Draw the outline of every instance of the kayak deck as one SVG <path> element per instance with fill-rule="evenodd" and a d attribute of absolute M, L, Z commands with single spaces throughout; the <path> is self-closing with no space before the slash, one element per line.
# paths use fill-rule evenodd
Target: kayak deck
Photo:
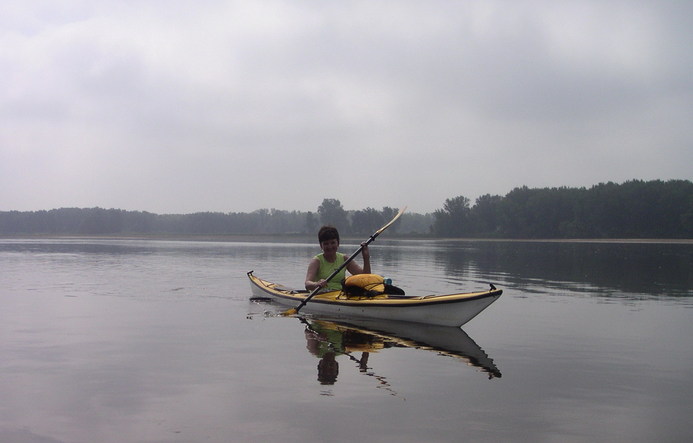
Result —
<path fill-rule="evenodd" d="M 393 319 L 449 326 L 460 326 L 468 321 L 500 297 L 503 291 L 491 285 L 491 289 L 486 291 L 440 295 L 409 296 L 384 294 L 371 297 L 348 297 L 341 291 L 331 291 L 317 294 L 305 305 L 305 309 L 314 312 L 360 317 Z M 251 270 L 248 274 L 254 298 L 268 298 L 288 306 L 297 306 L 309 296 L 310 291 L 294 289 L 256 277 Z"/>

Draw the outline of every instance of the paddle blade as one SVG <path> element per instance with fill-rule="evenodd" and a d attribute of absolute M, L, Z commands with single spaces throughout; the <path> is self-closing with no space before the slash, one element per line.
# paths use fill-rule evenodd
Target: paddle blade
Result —
<path fill-rule="evenodd" d="M 298 313 L 297 309 L 293 308 L 290 309 L 282 313 L 282 316 L 292 316 L 297 314 Z"/>
<path fill-rule="evenodd" d="M 400 209 L 393 219 L 391 220 L 385 225 L 375 232 L 377 233 L 373 234 L 376 236 L 383 232 L 385 230 L 391 225 L 406 211 L 407 207 L 408 206 L 405 206 L 401 208 Z"/>

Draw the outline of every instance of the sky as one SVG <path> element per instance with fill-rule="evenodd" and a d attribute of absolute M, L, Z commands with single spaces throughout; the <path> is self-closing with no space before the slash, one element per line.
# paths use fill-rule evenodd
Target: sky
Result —
<path fill-rule="evenodd" d="M 338 199 L 346 210 L 408 206 L 411 212 L 424 213 L 442 208 L 447 198 L 506 194 L 516 187 L 587 187 L 607 181 L 693 179 L 693 25 L 693 2 L 657 0 L 502 1 L 488 0 L 367 1 L 65 0 L 4 0 L 0 8 L 0 209 L 25 211 L 69 207 L 98 207 L 166 213 L 249 212 L 260 209 L 315 211 L 325 197 Z"/>

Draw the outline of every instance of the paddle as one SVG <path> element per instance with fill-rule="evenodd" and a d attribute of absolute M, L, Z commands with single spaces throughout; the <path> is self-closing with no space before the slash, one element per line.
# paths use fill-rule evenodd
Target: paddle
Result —
<path fill-rule="evenodd" d="M 375 240 L 377 236 L 387 229 L 391 225 L 403 214 L 406 209 L 406 206 L 401 208 L 394 218 L 374 233 L 363 243 L 360 246 L 350 257 L 346 259 L 344 263 L 332 272 L 325 280 L 329 282 L 333 278 L 357 256 L 362 251 L 363 247 L 368 245 Z M 296 315 L 300 309 L 307 304 L 309 300 L 313 298 L 322 288 L 321 287 L 317 287 L 295 308 L 289 309 L 282 314 L 285 315 Z"/>

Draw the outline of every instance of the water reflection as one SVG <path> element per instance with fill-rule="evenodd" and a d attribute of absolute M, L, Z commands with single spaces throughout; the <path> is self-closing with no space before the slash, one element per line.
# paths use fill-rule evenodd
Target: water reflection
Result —
<path fill-rule="evenodd" d="M 358 368 L 359 372 L 374 378 L 378 381 L 378 388 L 387 390 L 391 395 L 398 396 L 397 392 L 393 390 L 386 377 L 376 373 L 373 369 L 368 366 L 368 360 L 371 352 L 376 352 L 390 345 L 371 335 L 327 321 L 300 319 L 305 325 L 305 335 L 308 351 L 319 359 L 317 367 L 317 379 L 321 385 L 335 385 L 339 372 L 339 364 L 336 357 L 342 355 L 347 356 Z M 323 395 L 331 395 L 330 391 L 324 391 Z"/>
<path fill-rule="evenodd" d="M 428 350 L 444 356 L 455 358 L 486 373 L 489 379 L 501 377 L 501 373 L 491 358 L 460 328 L 432 326 L 412 323 L 381 320 L 350 320 L 346 322 L 341 320 L 309 317 L 299 319 L 305 326 L 305 336 L 309 352 L 320 360 L 317 367 L 318 381 L 324 385 L 331 385 L 337 382 L 339 371 L 338 356 L 345 355 L 355 364 L 360 372 L 375 378 L 379 381 L 379 388 L 383 388 L 396 395 L 384 375 L 375 373 L 369 363 L 370 355 L 392 348 L 411 348 Z"/>
<path fill-rule="evenodd" d="M 446 275 L 463 280 L 471 277 L 484 281 L 495 281 L 509 287 L 521 288 L 532 286 L 537 280 L 551 290 L 566 289 L 582 292 L 593 292 L 597 287 L 601 295 L 610 296 L 624 293 L 682 297 L 692 296 L 690 290 L 693 265 L 693 248 L 690 243 L 616 242 L 522 242 L 498 241 L 494 242 L 453 241 L 433 250 L 438 263 L 442 264 Z"/>

